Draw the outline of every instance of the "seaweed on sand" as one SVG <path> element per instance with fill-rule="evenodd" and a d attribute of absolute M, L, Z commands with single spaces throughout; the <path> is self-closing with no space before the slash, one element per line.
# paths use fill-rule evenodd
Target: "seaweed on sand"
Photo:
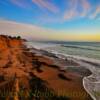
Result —
<path fill-rule="evenodd" d="M 58 77 L 64 80 L 71 81 L 71 79 L 65 76 L 63 75 L 65 74 L 60 73 L 59 72 Z"/>
<path fill-rule="evenodd" d="M 30 73 L 30 75 L 32 78 L 30 80 L 30 85 L 31 89 L 30 100 L 32 100 L 34 98 L 36 100 L 70 100 L 68 97 L 56 95 L 54 91 L 52 90 L 54 89 L 48 88 L 47 84 L 48 85 L 49 84 L 45 81 L 36 76 L 32 73 Z"/>

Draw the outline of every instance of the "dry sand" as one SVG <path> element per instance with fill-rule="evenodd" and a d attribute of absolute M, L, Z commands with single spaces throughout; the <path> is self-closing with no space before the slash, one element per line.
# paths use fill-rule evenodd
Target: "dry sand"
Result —
<path fill-rule="evenodd" d="M 60 65 L 56 65 L 56 61 L 60 59 L 56 58 L 50 57 L 46 55 L 39 55 L 33 52 L 33 53 L 29 51 L 29 50 L 24 44 L 24 40 L 15 38 L 13 38 L 6 36 L 0 36 L 0 100 L 92 100 L 89 95 L 88 95 L 84 89 L 82 84 L 82 80 L 85 75 L 79 72 L 76 72 L 78 71 L 73 69 L 67 70 L 61 70 L 61 63 Z M 73 66 L 77 67 L 78 65 L 79 64 L 71 62 L 73 63 L 68 64 L 69 62 L 66 59 L 66 66 L 72 65 Z M 91 73 L 90 72 L 86 70 L 86 74 L 88 75 Z M 38 51 L 39 52 L 38 50 L 34 49 L 34 51 Z"/>

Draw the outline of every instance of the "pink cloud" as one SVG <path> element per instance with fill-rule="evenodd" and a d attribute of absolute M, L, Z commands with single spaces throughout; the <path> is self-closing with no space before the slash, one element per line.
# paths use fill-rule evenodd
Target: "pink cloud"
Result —
<path fill-rule="evenodd" d="M 30 7 L 29 3 L 25 0 L 10 0 L 11 2 L 12 3 L 20 7 L 25 8 Z"/>
<path fill-rule="evenodd" d="M 66 5 L 66 10 L 65 8 L 64 12 L 59 11 L 61 10 L 60 6 L 56 6 L 53 2 L 53 0 L 52 1 L 48 0 L 31 0 L 30 2 L 27 0 L 10 0 L 12 3 L 20 7 L 26 8 L 31 7 L 35 4 L 36 5 L 43 10 L 47 10 L 53 13 L 56 13 L 57 15 L 58 12 L 62 14 L 61 15 L 52 19 L 53 18 L 48 17 L 50 18 L 46 17 L 48 16 L 47 14 L 45 18 L 44 16 L 43 19 L 44 23 L 45 21 L 50 22 L 57 21 L 55 22 L 59 21 L 57 22 L 62 22 L 70 20 L 77 18 L 80 18 L 85 17 L 93 19 L 97 17 L 98 15 L 99 13 L 100 15 L 100 5 L 98 5 L 94 10 L 94 6 L 95 5 L 91 4 L 90 0 L 66 0 L 66 1 L 64 0 L 67 4 Z M 64 1 L 62 0 L 62 2 Z M 82 11 L 79 11 L 80 10 Z"/>
<path fill-rule="evenodd" d="M 69 10 L 65 11 L 64 16 L 64 20 L 66 20 L 64 21 L 69 20 L 73 18 L 77 15 L 77 8 L 78 0 L 70 0 L 69 5 Z"/>
<path fill-rule="evenodd" d="M 96 8 L 96 9 L 90 16 L 91 19 L 95 19 L 100 13 L 100 6 L 99 4 Z"/>
<path fill-rule="evenodd" d="M 67 21 L 65 20 L 70 20 L 76 17 L 85 17 L 87 15 L 91 8 L 91 6 L 88 0 L 69 0 L 69 4 L 70 8 L 69 6 L 69 11 L 65 11 L 64 16 L 64 20 Z M 79 5 L 82 10 L 80 13 L 77 8 L 79 7 Z"/>
<path fill-rule="evenodd" d="M 91 7 L 91 6 L 88 0 L 81 0 L 81 3 L 83 10 L 81 14 L 81 16 L 84 16 L 82 17 L 86 16 L 89 11 L 90 11 Z"/>
<path fill-rule="evenodd" d="M 60 12 L 59 11 L 58 7 L 57 7 L 52 3 L 46 0 L 32 0 L 32 2 L 41 8 L 44 8 L 54 13 Z"/>

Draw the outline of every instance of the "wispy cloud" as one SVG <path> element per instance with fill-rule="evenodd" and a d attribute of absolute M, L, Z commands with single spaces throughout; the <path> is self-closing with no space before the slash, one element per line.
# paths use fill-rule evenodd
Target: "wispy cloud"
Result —
<path fill-rule="evenodd" d="M 59 8 L 50 1 L 44 0 L 30 0 L 32 1 L 24 0 L 10 0 L 12 3 L 20 7 L 26 8 L 32 6 L 32 3 L 33 3 L 39 7 L 41 8 L 52 12 L 55 13 L 59 12 Z M 29 3 L 30 1 L 31 3 L 31 4 Z"/>
<path fill-rule="evenodd" d="M 65 10 L 64 17 L 65 22 L 66 20 L 70 20 L 76 17 L 85 17 L 87 15 L 91 8 L 91 6 L 88 0 L 70 0 L 69 3 L 70 4 L 69 7 L 70 5 L 69 10 L 68 8 L 66 12 Z M 79 11 L 79 6 L 81 10 L 82 8 L 82 11 Z"/>
<path fill-rule="evenodd" d="M 100 13 L 100 6 L 99 4 L 96 8 L 96 9 L 90 16 L 91 19 L 95 19 Z M 100 18 L 100 17 L 99 16 L 99 18 Z"/>
<path fill-rule="evenodd" d="M 30 7 L 29 1 L 28 3 L 27 0 L 10 0 L 10 2 L 19 7 L 26 8 Z"/>
<path fill-rule="evenodd" d="M 56 4 L 55 1 L 56 0 L 29 0 L 31 1 L 27 0 L 10 0 L 13 4 L 18 6 L 19 7 L 25 8 L 27 9 L 29 7 L 33 8 L 31 7 L 35 5 L 38 7 L 42 10 L 49 11 L 49 12 L 47 13 L 52 12 L 49 14 L 53 14 L 55 15 L 52 19 L 52 15 L 48 17 L 48 14 L 44 17 L 41 17 L 41 20 L 42 18 L 44 22 L 54 22 L 52 21 L 57 22 L 57 21 L 60 22 L 65 22 L 73 19 L 80 18 L 86 18 L 84 17 L 91 19 L 95 19 L 100 13 L 100 3 L 98 0 L 99 4 L 97 4 L 93 5 L 92 0 L 62 0 L 62 2 L 65 2 L 64 7 L 65 5 L 65 9 L 62 10 L 61 6 L 62 8 L 62 6 Z M 44 12 L 43 15 L 45 15 Z"/>
<path fill-rule="evenodd" d="M 80 14 L 83 18 L 84 17 L 87 15 L 91 8 L 91 6 L 88 0 L 81 0 L 81 4 L 83 9 L 82 13 Z"/>
<path fill-rule="evenodd" d="M 52 3 L 46 0 L 32 0 L 32 2 L 38 6 L 38 7 L 43 8 L 55 13 L 59 12 L 59 10 L 57 6 L 56 6 Z"/>
<path fill-rule="evenodd" d="M 0 34 L 4 34 L 18 36 L 19 35 L 25 38 L 31 39 L 30 38 L 35 40 L 38 39 L 38 40 L 41 39 L 39 40 L 45 39 L 49 39 L 47 38 L 51 39 L 48 37 L 53 37 L 48 35 L 50 35 L 50 33 L 55 33 L 55 31 L 50 29 L 48 29 L 34 25 L 20 23 L 12 21 L 4 20 L 0 20 Z"/>
<path fill-rule="evenodd" d="M 65 10 L 64 17 L 65 22 L 66 20 L 70 20 L 71 19 L 77 15 L 77 8 L 78 0 L 70 0 L 69 4 L 69 8 L 66 12 Z M 73 6 L 73 4 L 74 4 L 74 5 Z"/>
<path fill-rule="evenodd" d="M 89 30 L 87 30 L 82 33 L 87 33 L 87 34 L 81 34 L 79 33 L 83 31 L 78 30 L 80 29 L 76 30 L 77 31 L 70 29 L 72 30 L 58 30 L 50 29 L 34 25 L 26 24 L 24 24 L 12 21 L 4 20 L 0 20 L 0 34 L 12 35 L 13 36 L 19 36 L 17 35 L 23 36 L 21 37 L 31 40 L 29 39 L 34 40 L 66 40 L 64 41 L 68 40 L 71 41 L 69 40 L 78 41 L 88 41 L 86 40 L 91 41 L 91 40 L 94 41 L 100 41 L 100 35 L 98 31 L 98 34 L 91 34 L 89 33 L 88 35 L 88 31 Z M 91 31 L 91 33 L 95 33 L 93 32 Z"/>

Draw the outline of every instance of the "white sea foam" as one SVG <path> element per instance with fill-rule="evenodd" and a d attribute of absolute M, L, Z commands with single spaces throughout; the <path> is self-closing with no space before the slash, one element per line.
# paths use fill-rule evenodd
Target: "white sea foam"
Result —
<path fill-rule="evenodd" d="M 25 44 L 30 48 L 34 47 L 34 48 L 38 49 L 42 49 L 50 47 L 55 47 L 56 45 L 57 44 L 46 43 L 34 42 L 26 42 Z"/>
<path fill-rule="evenodd" d="M 91 58 L 82 57 L 73 55 L 70 55 L 59 53 L 55 51 L 51 52 L 55 54 L 59 56 L 57 57 L 63 57 L 61 56 L 65 57 L 64 56 L 68 58 L 73 58 L 71 59 L 77 60 L 77 62 L 82 66 L 80 67 L 84 67 L 88 69 L 92 72 L 92 75 L 88 76 L 89 77 L 84 77 L 83 80 L 83 85 L 88 94 L 94 99 L 92 100 L 100 100 L 100 60 L 92 59 L 93 58 L 89 59 Z M 85 62 L 82 61 L 86 61 L 91 62 L 99 65 L 98 66 L 98 67 L 91 64 L 89 64 Z"/>
<path fill-rule="evenodd" d="M 77 56 L 75 55 L 71 55 L 64 53 L 60 53 L 59 50 L 57 52 L 54 48 L 54 51 L 53 48 L 51 49 L 47 49 L 51 47 L 53 47 L 55 48 L 60 45 L 51 44 L 33 43 L 29 42 L 29 43 L 26 44 L 30 47 L 33 47 L 39 49 L 47 50 L 47 51 L 52 53 L 60 58 L 64 59 L 65 58 L 73 59 L 74 60 L 78 62 L 81 66 L 82 67 L 84 67 L 88 69 L 92 72 L 92 75 L 88 76 L 89 77 L 84 77 L 83 80 L 83 86 L 84 88 L 87 92 L 93 99 L 94 100 L 100 100 L 100 60 L 92 58 L 90 58 L 78 55 Z"/>

